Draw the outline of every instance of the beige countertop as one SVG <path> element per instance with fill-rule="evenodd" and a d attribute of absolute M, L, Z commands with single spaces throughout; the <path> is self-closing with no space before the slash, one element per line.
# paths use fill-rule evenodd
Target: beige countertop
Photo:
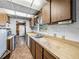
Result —
<path fill-rule="evenodd" d="M 60 38 L 54 37 L 48 35 L 44 35 L 44 37 L 40 38 L 38 38 L 32 37 L 36 35 L 36 33 L 31 32 L 33 33 L 30 32 L 28 33 L 27 34 L 32 38 L 43 47 L 45 48 L 43 49 L 45 49 L 51 53 L 53 56 L 53 54 L 60 58 L 61 59 L 79 59 L 79 42 L 74 42 L 66 40 Z"/>

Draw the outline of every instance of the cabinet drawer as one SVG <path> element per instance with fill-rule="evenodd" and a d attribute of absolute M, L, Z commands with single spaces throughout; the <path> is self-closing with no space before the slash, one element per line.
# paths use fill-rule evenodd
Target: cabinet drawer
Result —
<path fill-rule="evenodd" d="M 6 24 L 8 20 L 8 15 L 6 14 L 0 13 L 0 25 L 6 25 Z"/>

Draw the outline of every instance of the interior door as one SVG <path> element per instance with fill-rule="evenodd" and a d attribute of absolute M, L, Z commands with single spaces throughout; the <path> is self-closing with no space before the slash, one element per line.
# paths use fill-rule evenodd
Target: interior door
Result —
<path fill-rule="evenodd" d="M 26 25 L 25 24 L 27 23 L 21 23 L 17 22 L 16 27 L 16 31 L 17 35 L 21 36 L 25 36 L 26 29 Z"/>
<path fill-rule="evenodd" d="M 19 25 L 19 36 L 24 36 L 25 34 L 25 26 L 23 25 Z"/>

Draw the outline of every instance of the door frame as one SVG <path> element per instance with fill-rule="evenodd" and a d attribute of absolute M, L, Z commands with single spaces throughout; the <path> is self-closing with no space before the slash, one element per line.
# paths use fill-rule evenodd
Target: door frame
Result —
<path fill-rule="evenodd" d="M 25 31 L 25 36 L 26 34 L 26 22 L 22 22 L 24 23 L 16 21 L 16 35 L 20 36 L 19 35 L 19 27 L 20 25 L 24 25 Z"/>

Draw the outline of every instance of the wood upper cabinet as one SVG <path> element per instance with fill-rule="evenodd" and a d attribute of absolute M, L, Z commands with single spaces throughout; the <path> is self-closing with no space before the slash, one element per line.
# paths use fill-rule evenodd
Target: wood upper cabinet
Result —
<path fill-rule="evenodd" d="M 43 54 L 42 51 L 44 50 L 42 48 L 37 42 L 36 47 L 36 59 L 42 59 L 43 55 L 42 57 Z"/>
<path fill-rule="evenodd" d="M 71 18 L 71 0 L 51 0 L 51 22 L 61 21 L 62 20 L 66 20 Z"/>
<path fill-rule="evenodd" d="M 50 23 L 50 0 L 49 0 L 47 4 L 42 8 L 42 19 L 43 23 L 48 24 L 46 23 Z"/>
<path fill-rule="evenodd" d="M 52 24 L 52 23 L 61 21 L 66 20 L 70 20 L 72 16 L 71 14 L 73 14 L 72 11 L 72 4 L 71 0 L 47 0 L 48 2 L 42 9 L 41 16 L 42 14 L 42 19 L 43 23 L 47 24 L 48 23 Z"/>
<path fill-rule="evenodd" d="M 55 56 L 50 54 L 49 52 L 44 49 L 44 54 L 43 59 L 59 59 L 59 58 Z"/>
<path fill-rule="evenodd" d="M 29 45 L 30 51 L 32 51 L 32 38 L 30 38 L 29 41 L 30 44 Z"/>
<path fill-rule="evenodd" d="M 0 25 L 5 25 L 8 20 L 8 15 L 0 13 Z"/>
<path fill-rule="evenodd" d="M 33 25 L 34 27 L 35 18 L 36 17 L 32 17 L 30 21 L 31 28 Z"/>

